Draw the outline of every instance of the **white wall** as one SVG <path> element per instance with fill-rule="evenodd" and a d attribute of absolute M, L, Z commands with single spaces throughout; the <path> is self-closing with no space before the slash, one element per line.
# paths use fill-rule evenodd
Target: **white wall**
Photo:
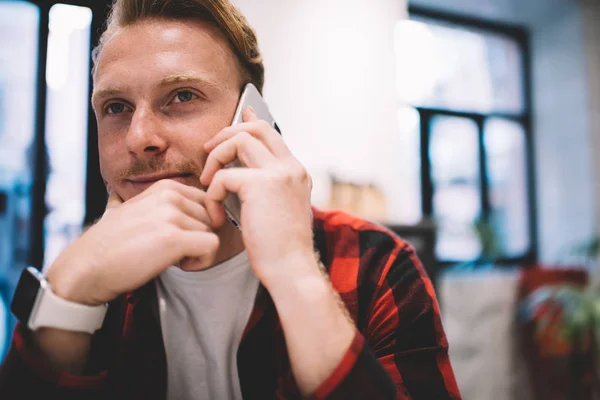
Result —
<path fill-rule="evenodd" d="M 380 0 L 376 3 L 364 0 L 234 0 L 257 31 L 265 59 L 266 71 L 265 95 L 291 149 L 308 168 L 315 180 L 314 203 L 321 204 L 328 199 L 328 172 L 358 182 L 376 182 L 384 189 L 389 200 L 389 220 L 401 220 L 406 197 L 400 179 L 406 166 L 398 155 L 402 144 L 396 128 L 396 111 L 399 105 L 395 91 L 395 71 L 393 44 L 393 26 L 406 15 L 406 4 L 401 0 Z M 532 42 L 535 154 L 539 243 L 542 262 L 555 262 L 564 247 L 594 235 L 600 213 L 596 211 L 595 174 L 590 98 L 580 3 L 564 0 L 540 0 L 534 2 L 515 0 L 411 0 L 412 4 L 522 25 L 530 29 Z"/>
<path fill-rule="evenodd" d="M 590 121 L 594 138 L 593 149 L 593 157 L 595 161 L 595 192 L 597 201 L 596 212 L 596 226 L 600 228 L 600 160 L 597 156 L 600 152 L 600 26 L 598 22 L 600 19 L 600 3 L 596 1 L 587 1 L 582 4 L 583 11 L 584 31 L 584 35 L 586 43 L 585 49 L 587 58 L 587 67 L 588 87 L 591 110 Z"/>
<path fill-rule="evenodd" d="M 315 182 L 313 202 L 320 205 L 329 197 L 328 172 L 356 182 L 376 182 L 385 190 L 391 205 L 402 204 L 402 190 L 397 177 L 403 166 L 396 152 L 400 142 L 396 130 L 396 115 L 398 104 L 395 87 L 395 57 L 393 45 L 393 29 L 396 22 L 406 17 L 406 3 L 402 0 L 378 0 L 377 5 L 368 0 L 234 0 L 257 32 L 266 67 L 265 97 L 283 132 L 286 142 L 311 173 Z M 390 218 L 402 211 L 391 209 Z"/>
<path fill-rule="evenodd" d="M 590 101 L 588 69 L 587 60 L 580 2 L 564 0 L 538 0 L 534 1 L 508 0 L 412 0 L 410 4 L 514 24 L 522 24 L 530 30 L 531 38 L 535 156 L 539 244 L 541 261 L 551 263 L 560 261 L 560 254 L 565 248 L 595 235 L 600 224 L 595 221 L 600 215 L 596 199 L 600 199 L 600 189 L 595 194 L 596 170 L 594 163 L 594 137 L 591 122 L 593 108 Z M 592 32 L 587 37 L 594 37 Z"/>
<path fill-rule="evenodd" d="M 589 97 L 581 9 L 572 3 L 556 9 L 545 21 L 536 23 L 532 36 L 533 76 L 535 109 L 534 116 L 535 131 L 539 226 L 539 240 L 542 259 L 550 261 L 556 260 L 557 252 L 578 242 L 589 239 L 596 233 L 596 211 L 594 187 L 595 176 L 592 128 L 590 124 L 591 108 Z"/>

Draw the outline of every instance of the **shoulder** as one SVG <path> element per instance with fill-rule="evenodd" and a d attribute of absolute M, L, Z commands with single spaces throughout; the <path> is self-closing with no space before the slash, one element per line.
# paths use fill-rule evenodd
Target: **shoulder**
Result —
<path fill-rule="evenodd" d="M 316 248 L 320 254 L 323 262 L 326 266 L 337 258 L 372 258 L 377 252 L 379 256 L 390 255 L 404 251 L 413 252 L 412 247 L 406 242 L 387 228 L 383 226 L 338 210 L 330 211 L 324 211 L 313 207 L 313 224 L 315 243 Z"/>
<path fill-rule="evenodd" d="M 412 246 L 387 228 L 340 211 L 323 211 L 313 207 L 315 246 L 328 273 L 333 287 L 340 295 L 360 330 L 366 327 L 376 308 L 388 304 L 412 319 L 414 314 L 420 314 L 424 308 L 437 308 L 433 286 Z"/>
<path fill-rule="evenodd" d="M 406 281 L 423 280 L 429 280 L 412 246 L 387 228 L 341 211 L 324 211 L 313 207 L 315 246 L 330 276 L 334 288 L 340 293 L 356 290 L 356 286 L 371 284 L 382 285 L 386 279 L 388 285 L 395 285 L 392 281 L 400 279 Z"/>
<path fill-rule="evenodd" d="M 407 243 L 388 229 L 380 225 L 365 220 L 342 211 L 335 210 L 331 211 L 326 211 L 313 207 L 313 226 L 315 237 L 315 244 L 320 253 L 323 249 L 322 256 L 339 256 L 360 255 L 361 250 L 365 251 L 382 246 L 386 249 L 392 250 L 396 248 L 406 248 L 410 246 Z M 340 250 L 342 254 L 337 254 Z"/>

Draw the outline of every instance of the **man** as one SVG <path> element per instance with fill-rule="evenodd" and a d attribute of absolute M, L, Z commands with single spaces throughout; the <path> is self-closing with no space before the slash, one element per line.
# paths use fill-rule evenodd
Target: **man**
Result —
<path fill-rule="evenodd" d="M 97 117 L 101 171 L 110 195 L 105 215 L 59 256 L 45 276 L 56 298 L 87 319 L 110 302 L 102 329 L 93 334 L 48 326 L 32 330 L 28 321 L 21 321 L 0 376 L 1 398 L 36 398 L 40 396 L 65 399 L 201 399 L 336 398 L 459 399 L 448 357 L 447 347 L 432 286 L 411 248 L 382 228 L 338 212 L 323 212 L 310 207 L 311 182 L 304 168 L 292 155 L 277 132 L 248 108 L 244 110 L 244 123 L 229 128 L 243 85 L 249 82 L 262 89 L 264 71 L 254 32 L 228 0 L 117 0 L 96 54 L 92 102 Z M 242 202 L 241 233 L 228 222 L 221 204 L 229 192 L 237 193 Z M 223 165 L 239 159 L 248 168 L 224 169 Z"/>

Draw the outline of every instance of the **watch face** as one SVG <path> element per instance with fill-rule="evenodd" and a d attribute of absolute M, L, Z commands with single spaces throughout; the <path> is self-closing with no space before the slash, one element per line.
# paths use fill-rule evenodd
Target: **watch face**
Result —
<path fill-rule="evenodd" d="M 40 286 L 40 273 L 31 266 L 23 271 L 16 289 L 11 306 L 11 310 L 18 320 L 24 324 L 28 323 Z"/>

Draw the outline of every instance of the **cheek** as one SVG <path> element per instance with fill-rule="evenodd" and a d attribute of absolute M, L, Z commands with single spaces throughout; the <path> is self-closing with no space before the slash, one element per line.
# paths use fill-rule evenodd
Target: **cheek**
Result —
<path fill-rule="evenodd" d="M 199 167 L 203 168 L 208 155 L 204 150 L 204 145 L 213 135 L 211 130 L 207 129 L 205 125 L 202 129 L 193 129 L 179 130 L 178 135 L 171 140 L 171 150 L 170 148 L 171 157 L 178 158 L 182 157 L 185 159 L 190 160 Z"/>
<path fill-rule="evenodd" d="M 109 184 L 114 184 L 114 180 L 116 180 L 112 177 L 115 175 L 113 171 L 111 171 L 111 167 L 110 169 L 112 163 L 107 159 L 101 155 L 99 158 L 100 173 L 104 181 Z"/>
<path fill-rule="evenodd" d="M 113 184 L 116 178 L 118 171 L 124 167 L 121 164 L 125 163 L 127 159 L 124 154 L 119 154 L 118 148 L 124 148 L 124 146 L 116 146 L 101 139 L 99 139 L 98 143 L 100 171 L 103 179 L 108 183 Z"/>
<path fill-rule="evenodd" d="M 223 129 L 230 125 L 232 117 L 230 117 L 228 112 L 223 112 L 223 110 L 218 110 L 221 112 L 202 115 L 195 118 L 185 119 L 174 122 L 169 128 L 169 132 L 176 132 L 176 134 L 170 135 L 171 140 L 171 144 L 176 146 L 179 151 L 188 158 L 195 160 L 199 165 L 203 166 L 208 156 L 204 150 L 204 144 L 216 135 Z"/>

